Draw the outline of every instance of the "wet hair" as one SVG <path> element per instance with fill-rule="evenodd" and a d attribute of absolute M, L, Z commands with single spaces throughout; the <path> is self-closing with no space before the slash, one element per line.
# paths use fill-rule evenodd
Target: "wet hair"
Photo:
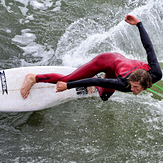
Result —
<path fill-rule="evenodd" d="M 129 85 L 131 81 L 134 82 L 139 82 L 141 86 L 142 86 L 144 90 L 151 87 L 152 85 L 152 78 L 148 72 L 146 70 L 142 69 L 139 69 L 131 73 L 131 75 L 127 78 Z"/>

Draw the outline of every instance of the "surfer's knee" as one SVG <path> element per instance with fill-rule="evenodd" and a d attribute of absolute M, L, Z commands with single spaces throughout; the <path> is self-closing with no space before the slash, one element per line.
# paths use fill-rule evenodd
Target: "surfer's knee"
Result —
<path fill-rule="evenodd" d="M 112 95 L 114 92 L 103 92 L 103 93 L 100 97 L 103 101 L 107 101 Z"/>

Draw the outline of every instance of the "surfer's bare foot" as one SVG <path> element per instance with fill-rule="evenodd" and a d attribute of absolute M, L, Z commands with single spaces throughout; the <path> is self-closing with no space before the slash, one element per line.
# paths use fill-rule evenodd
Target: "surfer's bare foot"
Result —
<path fill-rule="evenodd" d="M 87 87 L 87 90 L 88 94 L 91 94 L 95 92 L 96 88 L 93 86 L 89 87 Z"/>
<path fill-rule="evenodd" d="M 21 94 L 24 99 L 27 98 L 28 95 L 32 86 L 36 83 L 36 78 L 35 80 L 36 75 L 34 74 L 27 74 L 27 75 L 24 82 L 22 87 L 21 90 Z"/>

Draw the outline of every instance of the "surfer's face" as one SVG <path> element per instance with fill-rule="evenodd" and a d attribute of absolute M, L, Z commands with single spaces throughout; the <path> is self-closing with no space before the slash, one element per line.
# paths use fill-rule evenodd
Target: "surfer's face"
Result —
<path fill-rule="evenodd" d="M 131 88 L 131 92 L 132 91 L 134 95 L 136 95 L 143 91 L 144 90 L 142 86 L 141 86 L 139 82 L 136 82 L 130 81 Z"/>

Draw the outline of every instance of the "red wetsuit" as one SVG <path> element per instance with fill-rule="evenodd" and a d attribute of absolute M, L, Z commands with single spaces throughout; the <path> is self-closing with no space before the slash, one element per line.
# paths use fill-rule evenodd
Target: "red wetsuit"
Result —
<path fill-rule="evenodd" d="M 134 71 L 138 69 L 143 69 L 147 71 L 151 75 L 153 84 L 154 83 L 162 78 L 162 72 L 161 70 L 158 62 L 151 42 L 148 35 L 143 26 L 141 22 L 136 25 L 137 26 L 139 30 L 142 42 L 147 54 L 148 63 L 143 62 L 141 61 L 128 59 L 126 58 L 122 55 L 118 53 L 104 53 L 97 56 L 89 62 L 80 67 L 70 74 L 65 76 L 60 74 L 52 73 L 54 74 L 46 74 L 36 75 L 36 82 L 42 82 L 57 83 L 57 81 L 62 81 L 67 82 L 67 85 L 68 89 L 72 88 L 79 87 L 98 86 L 96 87 L 99 92 L 100 96 L 103 100 L 107 100 L 113 93 L 116 89 L 117 90 L 124 92 L 131 92 L 131 87 L 127 87 L 128 85 L 127 80 L 126 78 Z M 96 78 L 92 78 L 92 77 L 101 72 L 105 72 L 105 79 Z"/>

